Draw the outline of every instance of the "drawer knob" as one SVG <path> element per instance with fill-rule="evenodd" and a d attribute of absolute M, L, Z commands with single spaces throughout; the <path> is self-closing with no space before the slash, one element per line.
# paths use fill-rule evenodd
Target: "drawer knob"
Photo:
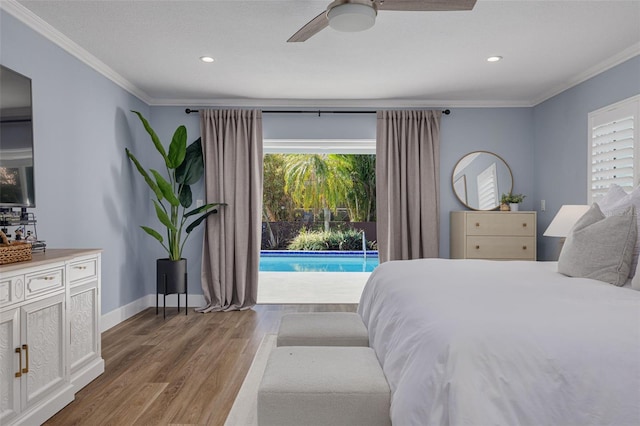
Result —
<path fill-rule="evenodd" d="M 527 223 L 523 223 L 522 225 L 523 227 L 527 227 Z"/>
<path fill-rule="evenodd" d="M 476 222 L 475 225 L 476 227 L 480 227 L 480 223 Z"/>
<path fill-rule="evenodd" d="M 525 246 L 524 244 L 522 247 L 523 250 L 526 250 L 527 248 L 526 244 Z"/>
<path fill-rule="evenodd" d="M 83 270 L 88 268 L 85 266 L 74 266 L 74 270 L 75 269 Z"/>
<path fill-rule="evenodd" d="M 475 248 L 478 249 L 481 247 L 478 245 L 476 245 Z"/>

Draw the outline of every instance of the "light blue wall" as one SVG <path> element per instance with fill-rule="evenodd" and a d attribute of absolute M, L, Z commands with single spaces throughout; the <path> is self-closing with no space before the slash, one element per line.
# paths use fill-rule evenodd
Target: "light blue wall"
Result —
<path fill-rule="evenodd" d="M 143 136 L 144 131 L 126 111 L 134 108 L 148 114 L 148 106 L 21 23 L 0 9 L 0 63 L 32 79 L 34 126 L 36 207 L 38 237 L 47 241 L 48 248 L 103 248 L 102 277 L 102 312 L 106 313 L 152 292 L 148 277 L 154 266 L 142 270 L 139 265 L 148 264 L 150 257 L 135 224 L 151 213 L 146 203 L 141 203 L 139 199 L 147 196 L 142 187 L 130 182 L 131 169 L 124 155 L 124 148 Z"/>
<path fill-rule="evenodd" d="M 376 114 L 320 114 L 314 113 L 270 114 L 263 114 L 263 138 L 268 139 L 294 139 L 298 138 L 315 139 L 376 139 Z"/>
<path fill-rule="evenodd" d="M 540 200 L 546 200 L 546 211 L 538 214 L 538 260 L 556 260 L 558 253 L 558 242 L 556 238 L 545 237 L 541 235 L 563 204 L 587 204 L 588 113 L 640 93 L 640 55 L 561 93 L 533 108 L 534 151 L 533 158 L 535 168 L 533 196 L 536 206 L 540 206 Z"/>
<path fill-rule="evenodd" d="M 533 192 L 533 141 L 532 108 L 451 108 L 451 115 L 443 117 L 441 123 L 440 154 L 440 186 L 441 190 L 440 201 L 440 256 L 449 258 L 449 215 L 452 210 L 467 210 L 457 199 L 452 188 L 452 173 L 457 161 L 469 152 L 479 150 L 490 151 L 502 157 L 512 170 L 513 178 L 513 192 L 527 195 L 520 210 L 530 210 L 534 208 L 530 197 Z"/>

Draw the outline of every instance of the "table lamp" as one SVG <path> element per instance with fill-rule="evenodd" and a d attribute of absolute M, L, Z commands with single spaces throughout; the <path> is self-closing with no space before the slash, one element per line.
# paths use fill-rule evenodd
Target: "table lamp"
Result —
<path fill-rule="evenodd" d="M 553 219 L 543 234 L 544 236 L 555 237 L 561 237 L 559 244 L 559 253 L 569 232 L 580 217 L 584 215 L 589 210 L 590 206 L 588 205 L 563 205 Z"/>

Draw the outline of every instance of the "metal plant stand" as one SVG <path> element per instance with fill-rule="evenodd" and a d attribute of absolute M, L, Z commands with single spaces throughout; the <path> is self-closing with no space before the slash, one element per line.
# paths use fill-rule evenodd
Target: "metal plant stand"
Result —
<path fill-rule="evenodd" d="M 177 302 L 178 314 L 180 311 L 180 293 L 185 295 L 185 315 L 189 314 L 188 313 L 187 274 L 186 271 L 184 274 L 184 293 L 181 293 L 177 291 L 168 292 L 167 274 L 159 274 L 158 279 L 156 297 L 156 316 L 159 312 L 159 296 L 162 292 L 163 296 L 163 318 L 166 319 L 166 296 L 169 294 L 177 294 Z"/>

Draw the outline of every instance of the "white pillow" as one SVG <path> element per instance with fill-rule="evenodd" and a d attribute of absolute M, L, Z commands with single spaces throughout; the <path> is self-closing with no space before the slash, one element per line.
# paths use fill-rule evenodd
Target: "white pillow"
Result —
<path fill-rule="evenodd" d="M 626 210 L 630 206 L 634 206 L 637 213 L 640 212 L 640 186 L 636 187 L 632 192 L 620 198 L 619 199 L 620 191 L 625 192 L 618 186 L 619 191 L 613 187 L 618 185 L 612 185 L 613 190 L 610 190 L 603 198 L 605 204 L 603 207 L 602 200 L 598 203 L 601 208 L 602 212 L 605 216 L 611 216 L 620 214 Z M 630 272 L 631 270 L 630 276 L 634 276 L 636 269 L 640 252 L 640 238 L 635 242 Z M 640 231 L 640 215 L 635 216 L 636 217 Z M 618 197 L 617 201 L 610 203 L 610 200 L 613 200 Z M 611 196 L 608 195 L 612 192 Z"/>
<path fill-rule="evenodd" d="M 608 209 L 628 195 L 626 191 L 617 184 L 612 184 L 609 188 L 607 192 L 597 203 L 603 212 Z"/>
<path fill-rule="evenodd" d="M 629 206 L 624 212 L 606 217 L 601 211 L 598 204 L 594 203 L 590 209 L 579 219 L 571 230 L 565 241 L 558 260 L 558 272 L 573 277 L 580 277 L 593 279 L 613 284 L 617 286 L 623 286 L 633 270 L 630 267 L 633 249 L 637 239 L 637 228 L 635 210 L 634 206 Z"/>

